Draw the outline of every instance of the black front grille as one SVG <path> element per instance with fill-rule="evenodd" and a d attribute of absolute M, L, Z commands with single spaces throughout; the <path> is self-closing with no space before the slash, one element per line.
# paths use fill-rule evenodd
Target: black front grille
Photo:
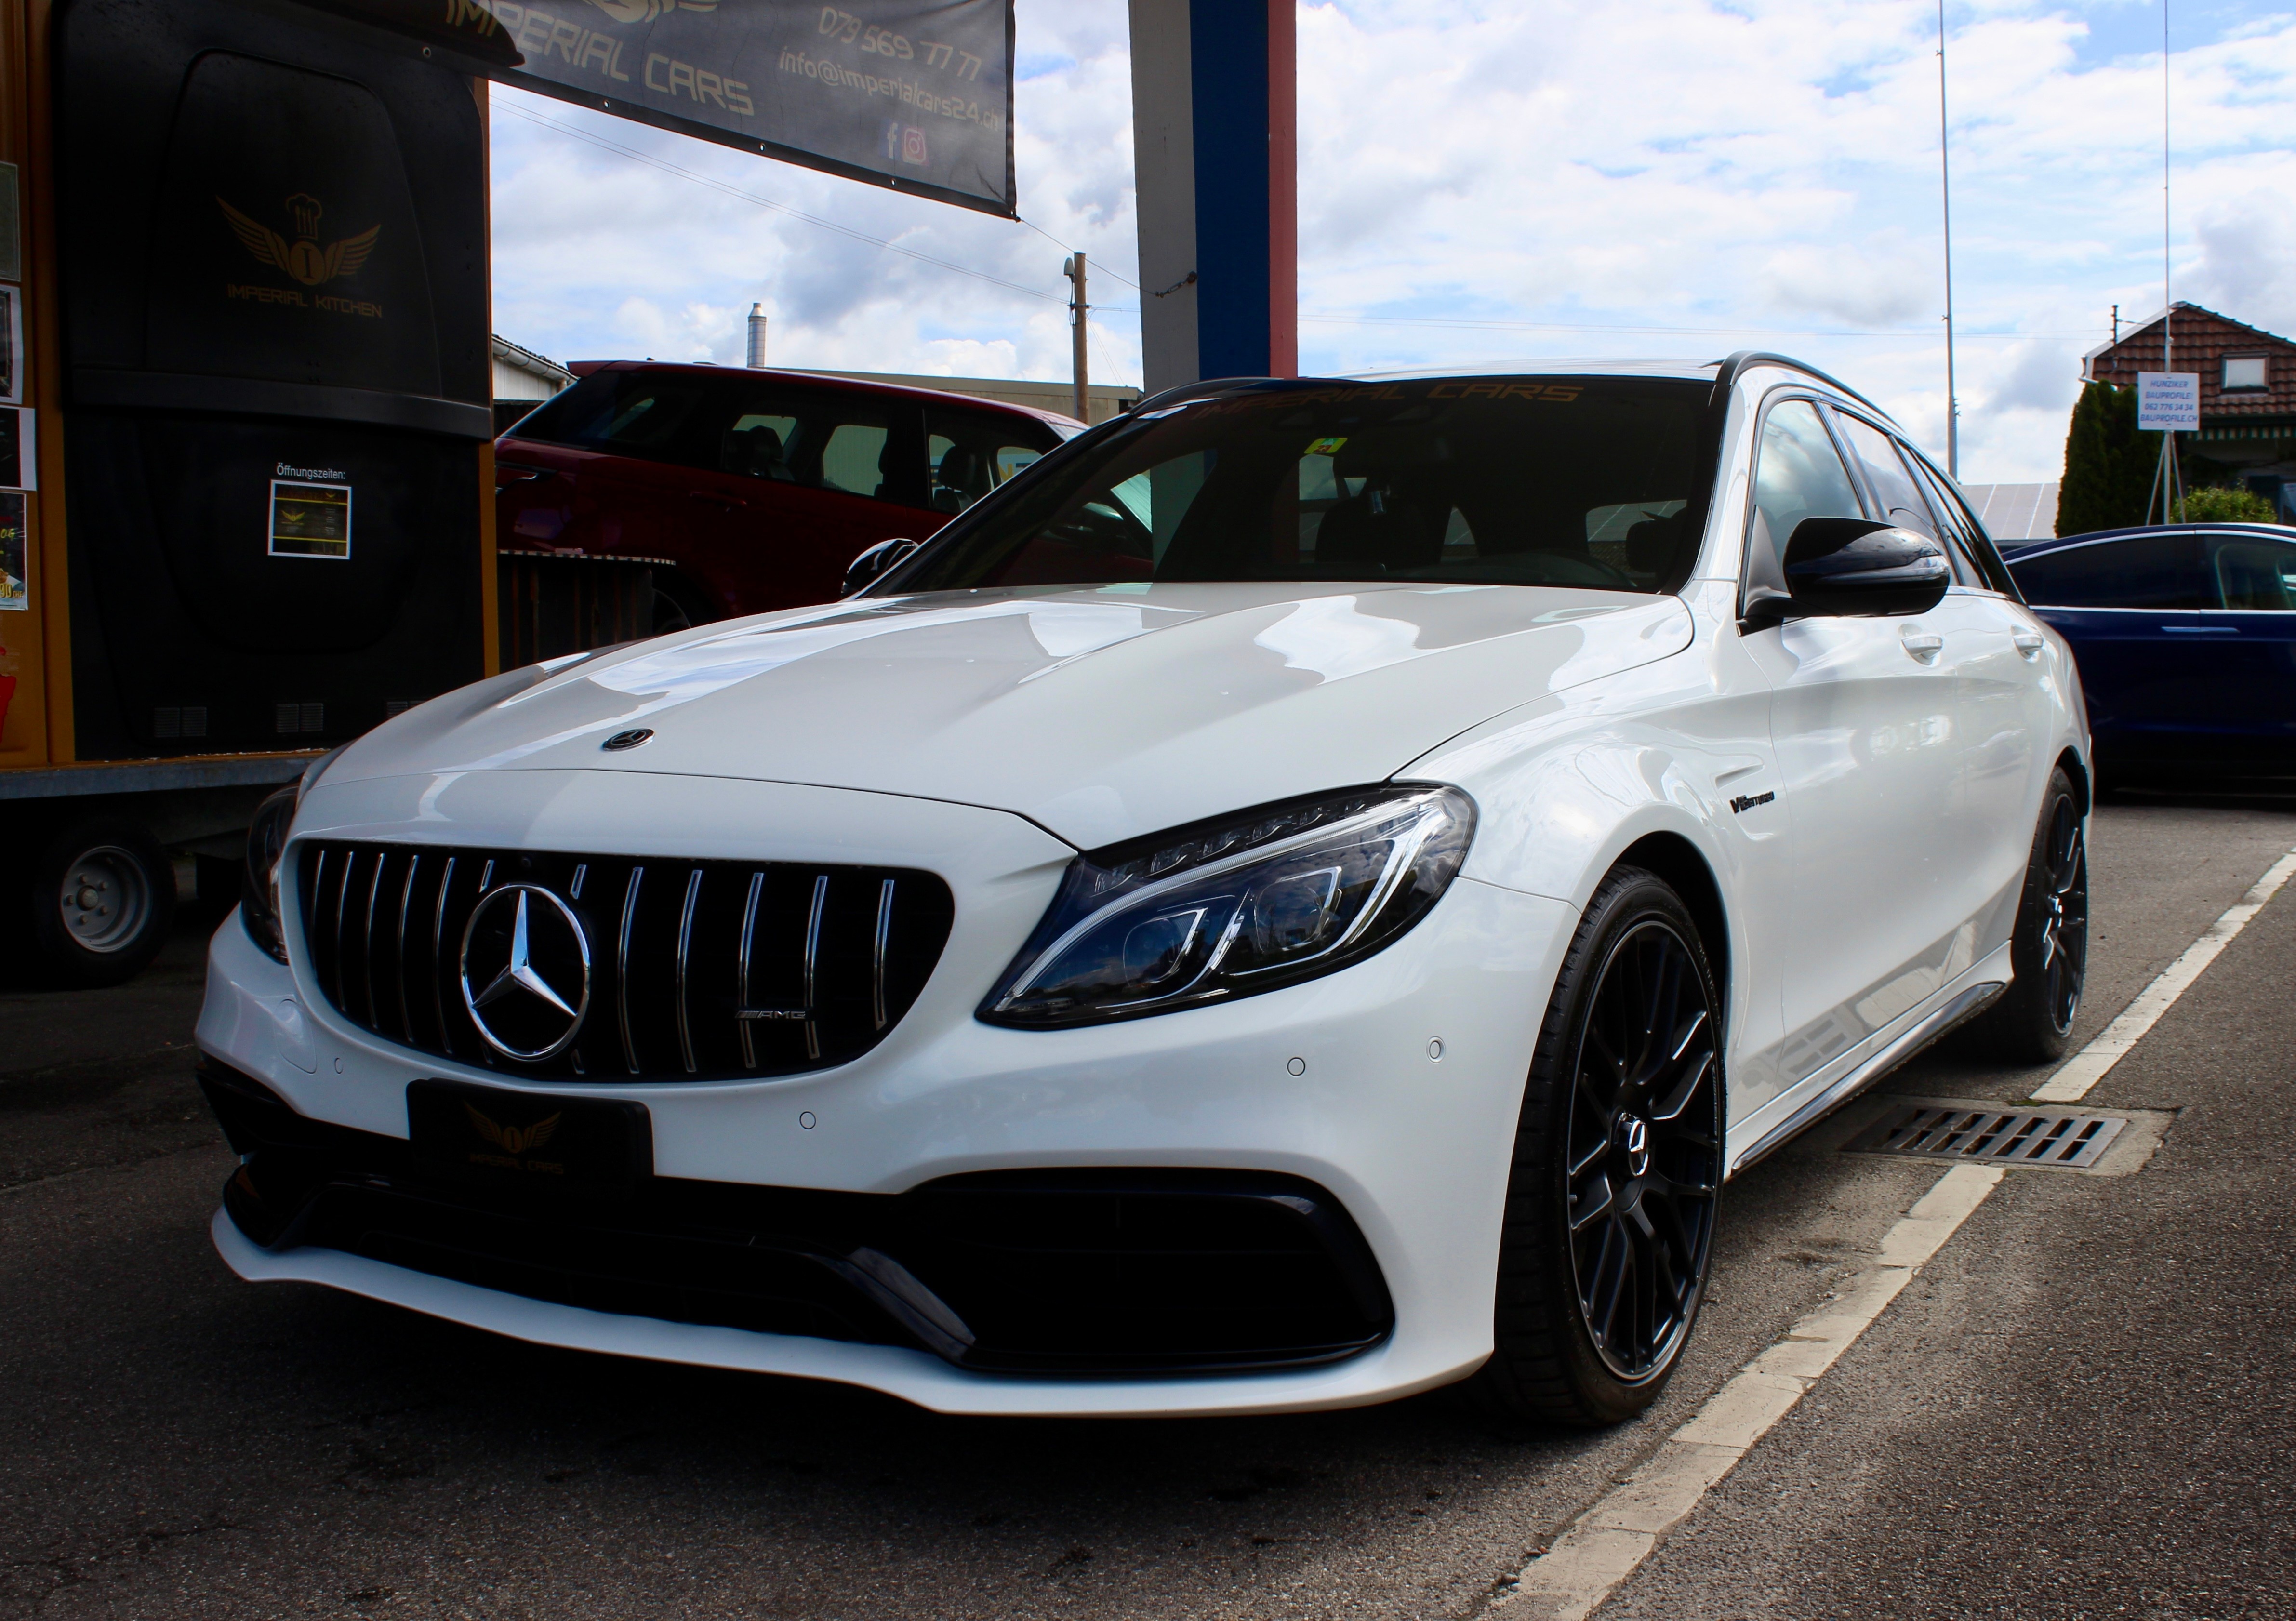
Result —
<path fill-rule="evenodd" d="M 797 1073 L 848 1062 L 880 1042 L 913 1005 L 937 963 L 953 923 L 953 897 L 936 874 L 907 869 L 650 858 L 323 841 L 302 845 L 299 870 L 304 947 L 319 988 L 338 1013 L 377 1035 L 432 1054 L 523 1076 L 603 1080 L 754 1077 Z M 509 1056 L 484 1039 L 463 993 L 460 954 L 472 913 L 488 894 L 510 884 L 535 885 L 566 903 L 587 937 L 590 998 L 571 1044 L 532 1061 Z M 521 1051 L 548 1044 L 512 1040 Z"/>

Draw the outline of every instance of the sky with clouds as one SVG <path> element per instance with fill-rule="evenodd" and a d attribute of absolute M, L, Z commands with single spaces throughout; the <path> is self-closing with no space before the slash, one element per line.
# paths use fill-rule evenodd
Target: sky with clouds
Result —
<path fill-rule="evenodd" d="M 1746 346 L 1796 353 L 1874 396 L 1940 454 L 1945 435 L 1935 4 L 1921 0 L 1351 0 L 1299 11 L 1301 369 L 1316 373 L 1583 356 L 1707 358 Z M 1022 225 L 886 192 L 496 86 L 493 140 L 496 330 L 557 359 L 650 356 L 740 364 L 750 303 L 771 315 L 774 364 L 973 376 L 1067 377 L 1066 248 L 1083 248 L 1095 269 L 1094 375 L 1139 380 L 1127 23 L 1123 0 L 1018 0 L 1015 156 Z M 1948 6 L 1963 478 L 1973 482 L 2055 478 L 2081 353 L 2109 338 L 2111 309 L 2149 315 L 2161 306 L 2161 0 L 1951 0 Z M 2296 336 L 2296 12 L 2251 2 L 2170 1 L 2174 294 Z M 791 209 L 984 273 L 971 277 L 822 228 Z"/>

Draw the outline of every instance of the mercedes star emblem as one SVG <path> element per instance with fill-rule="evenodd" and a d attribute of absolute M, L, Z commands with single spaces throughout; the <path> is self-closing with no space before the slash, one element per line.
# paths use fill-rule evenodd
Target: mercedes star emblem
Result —
<path fill-rule="evenodd" d="M 458 972 L 463 999 L 481 1036 L 502 1055 L 526 1061 L 545 1060 L 564 1050 L 579 1032 L 590 1000 L 592 971 L 588 943 L 578 918 L 560 896 L 540 886 L 514 882 L 492 890 L 475 906 L 463 932 Z"/>

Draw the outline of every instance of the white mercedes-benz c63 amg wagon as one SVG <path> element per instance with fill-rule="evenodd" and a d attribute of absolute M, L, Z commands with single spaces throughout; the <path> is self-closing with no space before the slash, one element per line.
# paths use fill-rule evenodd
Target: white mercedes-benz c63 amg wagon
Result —
<path fill-rule="evenodd" d="M 1682 1354 L 1707 1283 L 1725 1182 L 1951 1026 L 1980 1018 L 2002 1051 L 2036 1060 L 2062 1050 L 2080 995 L 2086 941 L 2087 728 L 2070 656 L 2030 612 L 1954 487 L 1856 392 L 1788 359 L 1745 354 L 1718 364 L 1360 381 L 1231 380 L 1170 391 L 1046 456 L 933 536 L 864 553 L 846 598 L 512 671 L 388 721 L 265 806 L 242 907 L 216 935 L 200 1036 L 204 1088 L 239 1155 L 212 1236 L 242 1277 L 317 1282 L 538 1343 L 857 1383 L 942 1411 L 1018 1414 L 1268 1412 L 1362 1404 L 1460 1380 L 1497 1411 L 1570 1423 L 1614 1422 L 1651 1402 Z"/>

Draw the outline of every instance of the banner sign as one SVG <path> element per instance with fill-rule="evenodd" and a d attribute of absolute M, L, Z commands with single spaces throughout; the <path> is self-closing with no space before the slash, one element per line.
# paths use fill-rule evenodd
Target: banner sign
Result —
<path fill-rule="evenodd" d="M 521 62 L 486 69 L 501 82 L 794 163 L 1007 217 L 1015 216 L 1012 137 L 1013 27 L 1012 0 L 848 0 L 859 9 L 782 0 L 430 0 L 463 20 L 490 17 Z"/>
<path fill-rule="evenodd" d="M 2138 373 L 2138 427 L 2140 430 L 2198 431 L 2200 428 L 2200 380 L 2197 373 Z"/>

